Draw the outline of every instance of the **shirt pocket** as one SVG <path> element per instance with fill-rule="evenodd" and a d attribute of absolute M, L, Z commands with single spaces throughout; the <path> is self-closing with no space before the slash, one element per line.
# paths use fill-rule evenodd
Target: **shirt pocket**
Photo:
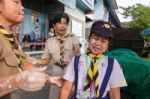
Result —
<path fill-rule="evenodd" d="M 73 45 L 70 44 L 70 45 L 65 46 L 65 52 L 67 53 L 71 53 L 73 50 Z"/>
<path fill-rule="evenodd" d="M 71 45 L 68 46 L 70 47 L 66 47 L 64 53 L 64 59 L 65 61 L 69 61 L 74 55 L 73 46 Z"/>
<path fill-rule="evenodd" d="M 58 46 L 52 46 L 50 47 L 49 48 L 49 53 L 52 57 L 55 62 L 59 62 L 60 60 L 60 50 Z"/>
<path fill-rule="evenodd" d="M 70 37 L 69 40 L 68 38 L 64 46 L 65 48 L 65 50 L 70 51 L 74 50 L 73 49 L 73 45 L 72 40 Z"/>
<path fill-rule="evenodd" d="M 60 50 L 59 45 L 55 43 L 54 43 L 50 45 L 49 44 L 48 49 L 49 53 L 53 53 L 51 54 L 58 53 Z"/>
<path fill-rule="evenodd" d="M 4 58 L 7 65 L 10 66 L 18 66 L 18 60 L 16 56 L 14 55 L 9 55 L 11 56 L 7 56 Z"/>

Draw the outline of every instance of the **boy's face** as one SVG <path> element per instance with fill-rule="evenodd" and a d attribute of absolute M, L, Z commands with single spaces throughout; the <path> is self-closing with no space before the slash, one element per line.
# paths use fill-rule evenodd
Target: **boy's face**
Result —
<path fill-rule="evenodd" d="M 103 37 L 93 33 L 90 38 L 89 41 L 89 47 L 90 51 L 94 54 L 101 54 L 105 52 L 107 50 L 109 42 L 109 38 Z"/>
<path fill-rule="evenodd" d="M 65 18 L 61 18 L 61 21 L 56 23 L 56 24 L 53 25 L 54 29 L 58 35 L 65 35 L 67 30 L 67 26 L 68 26 L 67 22 Z"/>
<path fill-rule="evenodd" d="M 3 0 L 3 3 L 1 0 L 0 5 L 0 16 L 3 20 L 3 21 L 8 23 L 9 24 L 14 24 L 21 23 L 23 21 L 24 15 L 24 7 L 22 5 L 21 0 Z"/>
<path fill-rule="evenodd" d="M 40 31 L 38 27 L 36 27 L 35 30 L 37 32 L 39 32 Z"/>

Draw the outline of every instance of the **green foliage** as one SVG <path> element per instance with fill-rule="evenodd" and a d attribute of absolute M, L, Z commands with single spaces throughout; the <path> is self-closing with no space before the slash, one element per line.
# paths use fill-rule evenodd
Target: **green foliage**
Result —
<path fill-rule="evenodd" d="M 149 6 L 145 6 L 141 4 L 135 4 L 137 5 L 130 6 L 126 8 L 122 7 L 119 8 L 123 9 L 123 13 L 120 14 L 124 15 L 125 18 L 130 17 L 133 19 L 131 20 L 133 21 L 129 22 L 129 25 L 128 23 L 129 27 L 134 28 L 140 28 L 144 29 L 145 28 L 149 28 L 150 26 L 150 20 L 149 22 L 150 18 L 150 7 Z"/>
<path fill-rule="evenodd" d="M 144 35 L 143 37 L 146 42 L 150 41 L 150 35 Z"/>

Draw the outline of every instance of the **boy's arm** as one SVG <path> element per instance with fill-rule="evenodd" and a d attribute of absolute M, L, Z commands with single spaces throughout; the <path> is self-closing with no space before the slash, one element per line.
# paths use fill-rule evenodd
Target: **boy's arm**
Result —
<path fill-rule="evenodd" d="M 110 99 L 121 99 L 120 96 L 120 88 L 111 88 L 109 93 Z M 67 99 L 67 98 L 66 97 L 66 99 Z"/>
<path fill-rule="evenodd" d="M 80 45 L 79 39 L 75 36 L 72 37 L 73 44 L 73 48 L 75 55 L 79 55 L 81 53 L 80 51 L 80 47 L 79 43 Z"/>
<path fill-rule="evenodd" d="M 74 51 L 75 55 L 79 55 L 81 52 L 80 53 L 80 48 L 79 44 L 75 44 L 74 47 Z"/>
<path fill-rule="evenodd" d="M 38 61 L 37 59 L 37 64 L 43 65 L 47 65 L 50 61 L 50 59 L 39 59 Z"/>
<path fill-rule="evenodd" d="M 63 85 L 61 91 L 60 95 L 60 99 L 68 99 L 71 91 L 72 89 L 73 83 L 69 81 L 66 80 Z"/>

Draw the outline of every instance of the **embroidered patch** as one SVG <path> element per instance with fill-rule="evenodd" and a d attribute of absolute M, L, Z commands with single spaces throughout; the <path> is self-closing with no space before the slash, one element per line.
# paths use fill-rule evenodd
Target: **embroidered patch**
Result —
<path fill-rule="evenodd" d="M 83 61 L 79 61 L 79 66 L 84 66 L 84 62 Z"/>

